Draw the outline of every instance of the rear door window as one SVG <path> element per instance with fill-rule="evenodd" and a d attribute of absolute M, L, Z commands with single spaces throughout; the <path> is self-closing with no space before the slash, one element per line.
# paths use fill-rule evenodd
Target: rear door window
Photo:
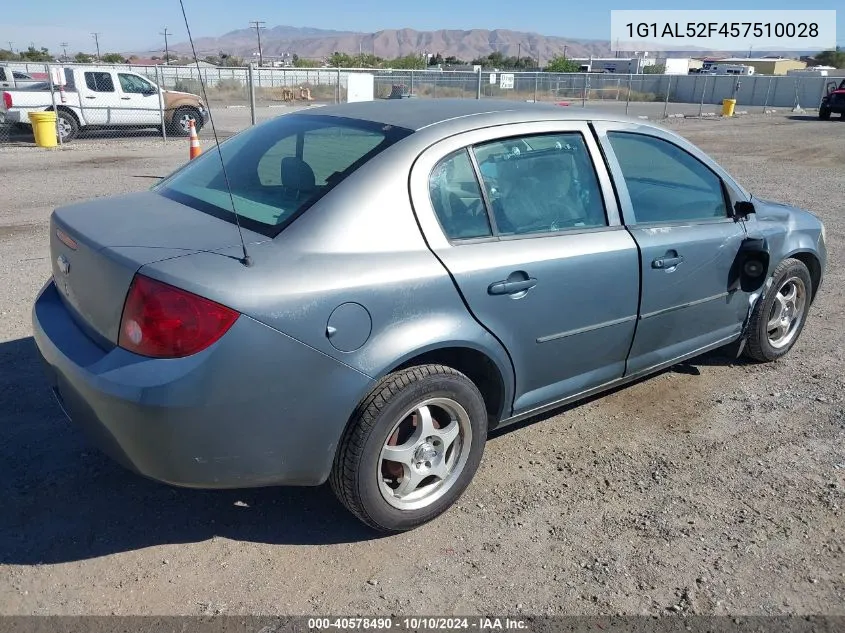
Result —
<path fill-rule="evenodd" d="M 111 73 L 105 72 L 85 72 L 84 74 L 87 88 L 96 92 L 114 92 L 115 90 L 114 84 Z"/>
<path fill-rule="evenodd" d="M 473 147 L 498 231 L 502 235 L 522 235 L 607 226 L 607 219 L 597 175 L 585 142 L 578 132 L 510 138 Z"/>

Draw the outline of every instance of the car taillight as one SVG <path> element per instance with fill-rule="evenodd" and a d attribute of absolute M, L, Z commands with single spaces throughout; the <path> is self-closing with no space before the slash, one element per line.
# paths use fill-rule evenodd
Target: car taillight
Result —
<path fill-rule="evenodd" d="M 13 107 L 12 96 L 9 92 L 4 92 L 3 95 L 3 99 L 4 105 L 7 110 L 12 108 Z"/>
<path fill-rule="evenodd" d="M 205 349 L 222 337 L 238 318 L 239 313 L 227 307 L 189 292 L 136 273 L 129 289 L 122 314 L 118 343 L 120 347 L 140 355 L 158 358 L 176 358 L 188 356 Z"/>

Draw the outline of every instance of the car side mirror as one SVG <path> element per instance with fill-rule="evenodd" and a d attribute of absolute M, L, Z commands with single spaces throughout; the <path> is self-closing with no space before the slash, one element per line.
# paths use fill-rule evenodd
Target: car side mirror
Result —
<path fill-rule="evenodd" d="M 740 200 L 735 203 L 734 208 L 734 217 L 738 219 L 744 218 L 751 214 L 755 213 L 755 208 L 753 203 L 749 201 Z"/>

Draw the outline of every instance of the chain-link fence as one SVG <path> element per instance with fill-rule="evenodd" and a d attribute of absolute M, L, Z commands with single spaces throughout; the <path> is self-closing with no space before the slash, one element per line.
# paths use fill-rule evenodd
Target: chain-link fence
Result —
<path fill-rule="evenodd" d="M 764 112 L 773 108 L 816 108 L 830 83 L 838 84 L 842 78 L 795 76 L 629 75 L 598 73 L 574 73 L 358 69 L 322 68 L 318 69 L 197 66 L 65 65 L 22 63 L 7 66 L 30 76 L 18 86 L 0 86 L 4 92 L 0 110 L 0 142 L 33 142 L 29 113 L 56 109 L 58 138 L 62 144 L 83 138 L 104 139 L 145 136 L 165 141 L 189 136 L 191 120 L 201 136 L 208 136 L 210 110 L 219 136 L 225 137 L 296 107 L 347 102 L 351 77 L 357 74 L 371 74 L 374 99 L 424 98 L 510 99 L 533 102 L 551 102 L 570 107 L 590 107 L 614 113 L 658 119 L 674 116 L 703 116 L 720 114 L 723 99 L 735 98 L 737 112 Z"/>

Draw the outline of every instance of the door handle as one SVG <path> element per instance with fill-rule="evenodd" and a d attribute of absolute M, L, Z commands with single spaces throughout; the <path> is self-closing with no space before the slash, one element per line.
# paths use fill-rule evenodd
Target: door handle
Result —
<path fill-rule="evenodd" d="M 87 96 L 84 98 L 89 99 L 94 99 L 97 97 L 93 96 Z"/>
<path fill-rule="evenodd" d="M 528 290 L 536 285 L 537 281 L 535 278 L 528 278 L 528 279 L 517 281 L 507 281 L 505 280 L 492 283 L 488 288 L 488 293 L 492 295 L 499 295 L 514 294 Z"/>
<path fill-rule="evenodd" d="M 130 100 L 131 98 L 127 96 L 123 96 L 125 97 L 121 97 L 121 100 Z"/>
<path fill-rule="evenodd" d="M 665 269 L 672 268 L 678 265 L 684 261 L 684 257 L 679 255 L 675 256 L 658 258 L 652 261 L 652 267 L 658 269 Z"/>

